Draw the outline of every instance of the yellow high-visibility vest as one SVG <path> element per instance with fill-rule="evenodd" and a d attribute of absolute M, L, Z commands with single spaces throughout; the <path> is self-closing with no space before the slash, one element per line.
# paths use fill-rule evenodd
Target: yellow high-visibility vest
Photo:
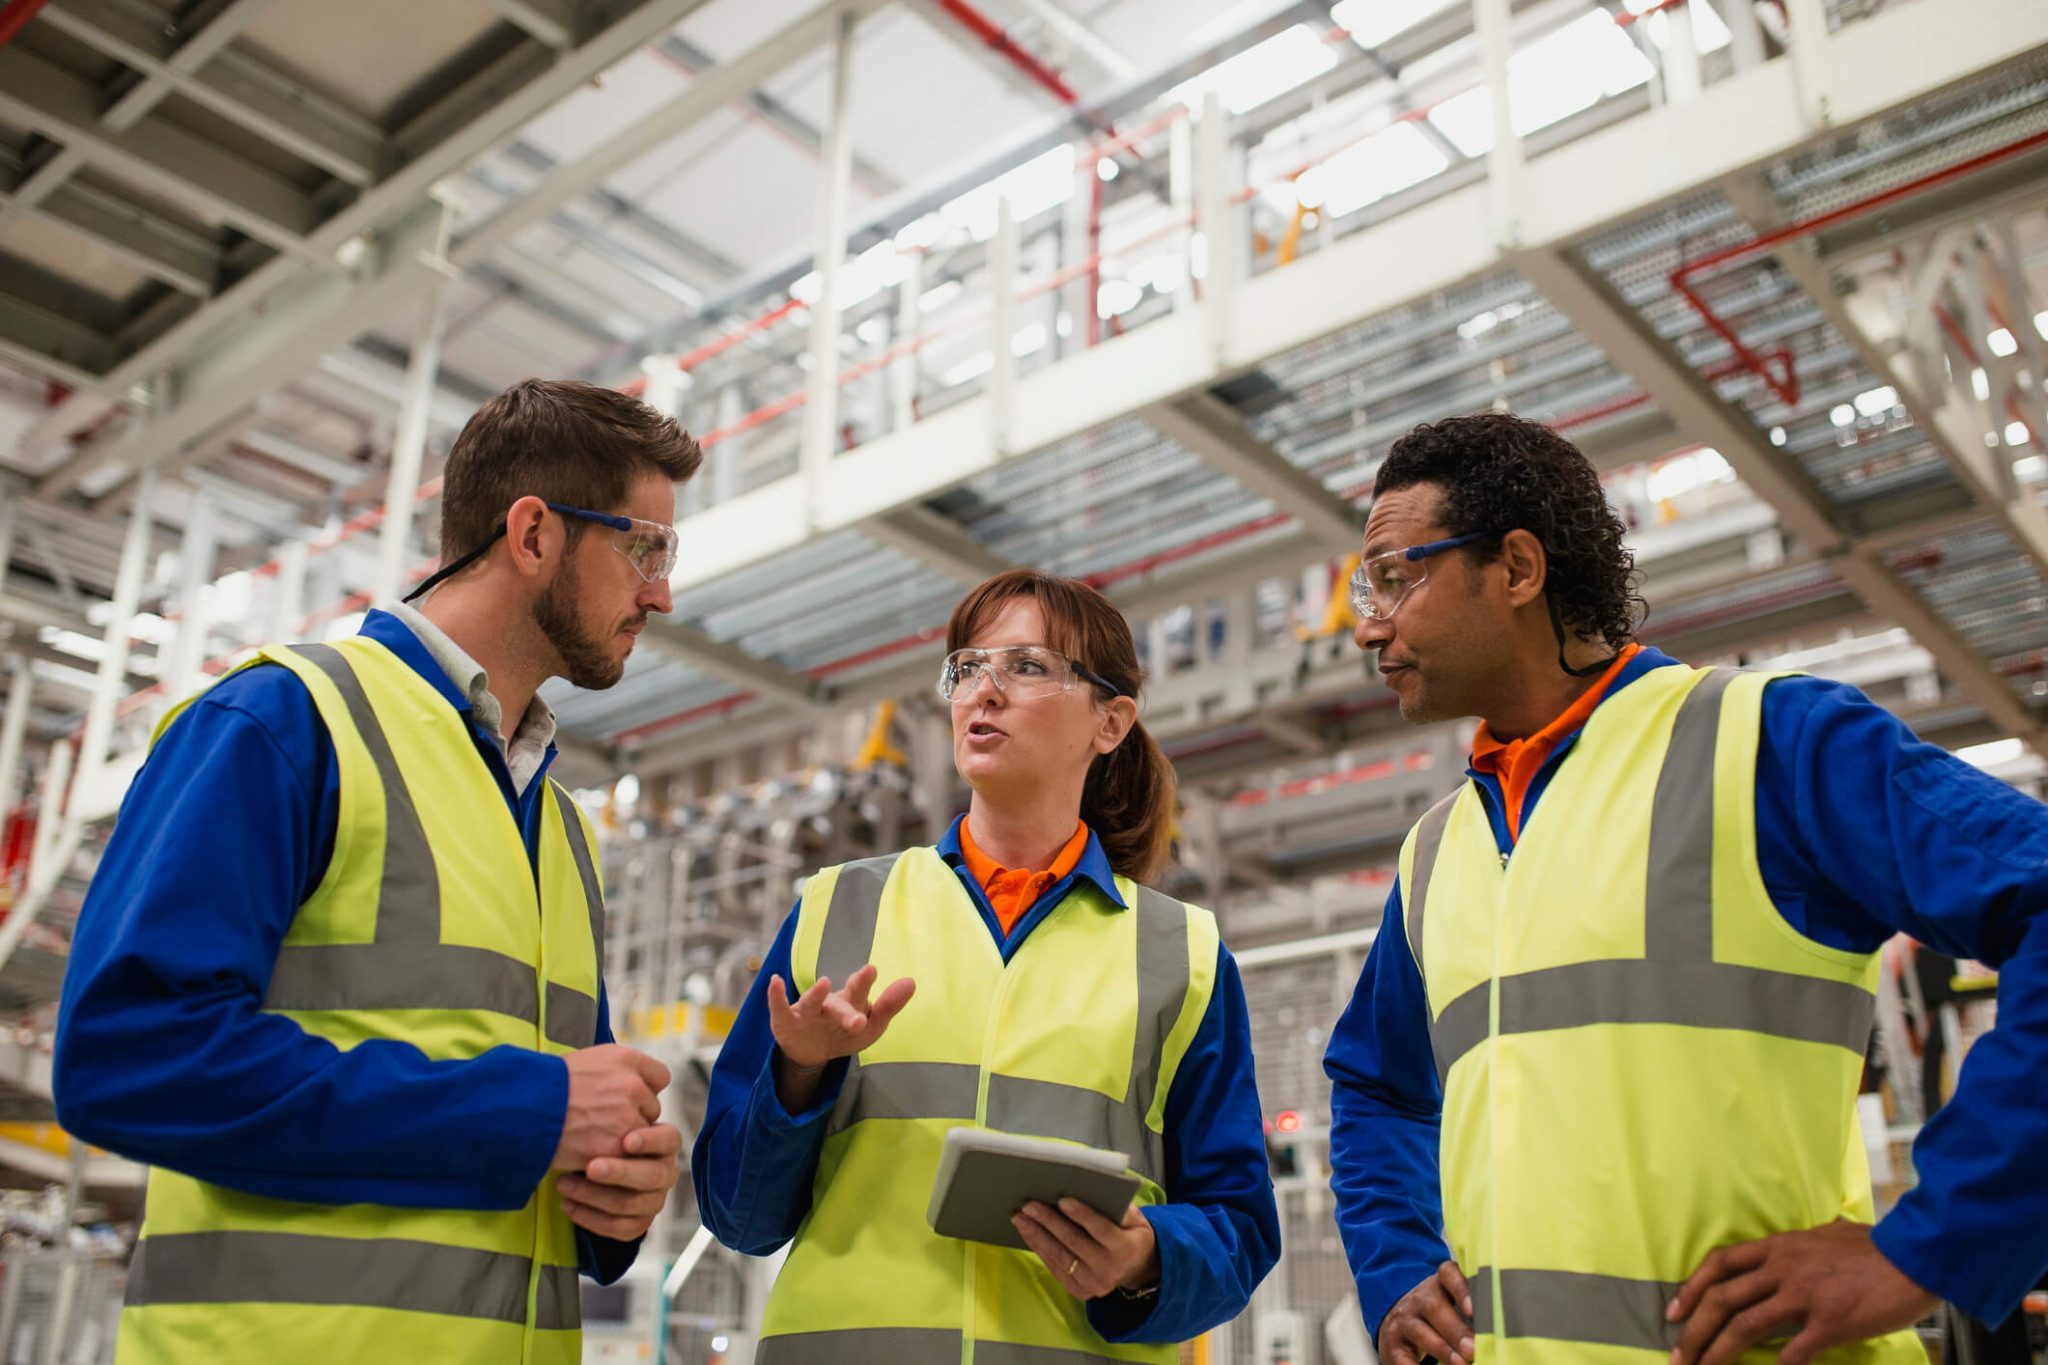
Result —
<path fill-rule="evenodd" d="M 1064 1291 L 1032 1252 L 940 1237 L 925 1220 L 945 1133 L 963 1125 L 1059 1139 L 1124 1153 L 1141 1181 L 1140 1205 L 1166 1202 L 1163 1114 L 1176 1072 L 1207 1009 L 1214 985 L 1219 936 L 1211 914 L 1117 877 L 1121 907 L 1091 885 L 1078 881 L 1006 962 L 955 873 L 931 847 L 827 869 L 805 883 L 792 949 L 792 972 L 799 992 L 823 976 L 838 984 L 872 960 L 882 982 L 913 976 L 917 994 L 882 1037 L 854 1060 L 830 1117 L 807 1214 L 765 1308 L 759 1365 L 1075 1365 L 1088 1361 L 1173 1362 L 1174 1345 L 1109 1345 L 1089 1325 L 1084 1304 Z"/>
<path fill-rule="evenodd" d="M 506 1044 L 558 1055 L 595 1043 L 604 909 L 590 828 L 570 796 L 551 780 L 544 791 L 537 875 L 519 830 L 462 717 L 426 679 L 382 645 L 361 636 L 337 644 L 266 648 L 258 658 L 287 667 L 306 684 L 335 747 L 340 805 L 333 854 L 323 880 L 289 926 L 262 1006 L 345 1050 L 371 1038 L 408 1042 L 435 1060 L 464 1060 Z M 545 1177 L 523 1208 L 501 1212 L 304 1203 L 271 1199 L 154 1168 L 120 1325 L 119 1365 L 275 1365 L 276 1361 L 433 1361 L 440 1365 L 574 1365 L 580 1358 L 580 1302 L 574 1229 Z"/>
<path fill-rule="evenodd" d="M 1423 816 L 1401 851 L 1407 941 L 1426 985 L 1433 1051 L 1444 1090 L 1440 1164 L 1447 1242 L 1471 1283 L 1479 1361 L 1494 1365 L 1645 1365 L 1667 1359 L 1681 1329 L 1663 1318 L 1674 1291 L 1715 1248 L 1842 1219 L 1873 1221 L 1872 1194 L 1854 1103 L 1874 1015 L 1878 956 L 1832 949 L 1793 930 L 1773 903 L 1757 865 L 1754 788 L 1765 675 L 1669 666 L 1651 670 L 1598 706 L 1508 857 L 1500 853 L 1476 787 L 1469 783 Z M 1902 1365 L 1927 1359 L 1914 1334 L 1905 1332 L 1826 1353 L 1829 1365 Z M 1776 1349 L 1757 1349 L 1744 1362 L 1775 1361 Z"/>

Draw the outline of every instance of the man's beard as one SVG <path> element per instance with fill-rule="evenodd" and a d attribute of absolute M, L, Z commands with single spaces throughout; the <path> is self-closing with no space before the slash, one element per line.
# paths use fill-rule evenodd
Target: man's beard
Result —
<path fill-rule="evenodd" d="M 608 639 L 594 639 L 576 611 L 579 582 L 573 559 L 568 559 L 533 608 L 533 623 L 556 651 L 563 664 L 562 676 L 577 687 L 590 690 L 605 690 L 620 681 L 624 671 L 624 657 L 614 658 L 607 648 Z"/>

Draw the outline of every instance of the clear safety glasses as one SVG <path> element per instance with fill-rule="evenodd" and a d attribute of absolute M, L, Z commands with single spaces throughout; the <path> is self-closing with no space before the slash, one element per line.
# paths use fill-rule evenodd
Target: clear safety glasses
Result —
<path fill-rule="evenodd" d="M 628 559 L 642 579 L 650 582 L 667 578 L 672 572 L 678 559 L 679 535 L 674 526 L 549 502 L 547 506 L 559 514 L 591 521 L 610 528 L 615 532 L 613 547 Z"/>
<path fill-rule="evenodd" d="M 674 526 L 585 509 L 549 501 L 545 506 L 560 515 L 591 521 L 614 531 L 612 546 L 630 562 L 643 581 L 651 582 L 668 578 L 678 561 L 679 535 Z M 434 587 L 482 556 L 507 532 L 502 520 L 489 539 L 460 557 L 444 565 L 403 597 L 408 604 L 422 597 Z"/>
<path fill-rule="evenodd" d="M 1485 537 L 1482 532 L 1464 535 L 1381 553 L 1361 562 L 1350 578 L 1350 601 L 1355 612 L 1363 619 L 1389 619 L 1408 593 L 1426 579 L 1428 559 Z"/>
<path fill-rule="evenodd" d="M 1024 700 L 1069 691 L 1084 681 L 1116 698 L 1124 694 L 1106 679 L 1048 647 L 1040 645 L 1019 645 L 994 648 L 967 648 L 954 651 L 944 659 L 936 689 L 941 698 L 950 702 L 958 695 L 972 695 L 985 674 L 1005 696 L 1013 700 Z"/>

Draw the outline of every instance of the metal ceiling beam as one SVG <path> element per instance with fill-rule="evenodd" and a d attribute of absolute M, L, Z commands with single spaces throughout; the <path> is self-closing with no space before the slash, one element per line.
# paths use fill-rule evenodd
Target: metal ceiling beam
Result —
<path fill-rule="evenodd" d="M 742 104 L 758 118 L 814 155 L 823 155 L 824 135 L 817 127 L 791 109 L 786 103 L 764 90 L 757 90 L 743 98 Z M 718 61 L 712 54 L 691 42 L 681 34 L 672 32 L 656 44 L 656 50 L 687 68 L 693 77 L 716 66 Z M 856 153 L 852 158 L 853 181 L 870 194 L 879 196 L 897 193 L 903 187 L 896 178 Z M 735 265 L 721 273 L 727 279 L 739 272 Z"/>
<path fill-rule="evenodd" d="M 0 353 L 34 370 L 73 384 L 90 384 L 114 362 L 111 340 L 84 323 L 10 294 L 0 292 Z"/>
<path fill-rule="evenodd" d="M 768 659 L 748 653 L 737 645 L 717 638 L 693 626 L 652 615 L 647 618 L 643 633 L 649 644 L 701 670 L 713 674 L 806 715 L 814 715 L 827 701 L 825 689 L 808 676 Z"/>
<path fill-rule="evenodd" d="M 1886 562 L 1882 554 L 1854 541 L 1837 524 L 1827 498 L 1800 469 L 1774 449 L 1748 418 L 1684 361 L 1672 343 L 1657 334 L 1619 296 L 1611 284 L 1565 250 L 1543 249 L 1521 253 L 1515 261 L 1525 277 L 1655 400 L 1688 433 L 1720 452 L 1743 481 L 1777 510 L 1783 527 L 1816 549 L 1842 579 L 1880 615 L 1900 625 L 1935 656 L 1958 688 L 2000 725 L 2038 751 L 2048 755 L 2048 731 L 1983 655 Z"/>
<path fill-rule="evenodd" d="M 1957 223 L 2040 204 L 2048 198 L 2048 148 L 2040 148 L 1886 208 L 1884 212 L 1848 222 L 1815 235 L 1813 250 L 1825 266 L 1844 264 Z"/>
<path fill-rule="evenodd" d="M 495 0 L 495 7 L 504 17 L 532 37 L 553 49 L 566 50 L 575 44 L 576 22 L 572 0 Z"/>
<path fill-rule="evenodd" d="M 97 244 L 141 272 L 184 293 L 203 298 L 211 293 L 221 265 L 217 248 L 165 223 L 138 207 L 120 203 L 113 195 L 87 188 L 76 176 L 54 188 L 38 203 L 9 192 L 0 192 L 0 212 L 13 211 L 43 218 Z"/>
<path fill-rule="evenodd" d="M 127 130 L 112 130 L 100 122 L 101 91 L 94 85 L 16 46 L 0 50 L 0 114 L 165 196 L 220 217 L 279 252 L 306 254 L 305 236 L 320 219 L 311 197 L 264 169 L 174 125 L 148 119 Z"/>
<path fill-rule="evenodd" d="M 1364 519 L 1349 503 L 1249 431 L 1233 411 L 1210 393 L 1198 393 L 1145 408 L 1139 416 L 1163 435 L 1194 453 L 1207 465 L 1230 476 L 1273 503 L 1277 509 L 1297 518 L 1319 541 L 1336 553 L 1348 553 L 1359 546 Z"/>
<path fill-rule="evenodd" d="M 97 387 L 111 394 L 167 371 L 186 379 L 176 390 L 181 406 L 205 408 L 213 425 L 249 401 L 249 389 L 215 361 L 224 354 L 242 354 L 249 319 L 259 313 L 280 337 L 345 332 L 336 345 L 390 314 L 389 294 L 403 297 L 404 285 L 390 279 L 392 255 L 416 255 L 418 230 L 433 185 L 499 143 L 622 58 L 653 40 L 710 0 L 645 0 L 624 10 L 571 51 L 526 68 L 514 83 L 465 87 L 470 104 L 436 108 L 433 138 L 416 135 L 403 144 L 413 155 L 353 201 L 319 224 L 306 243 L 321 264 L 308 276 L 304 261 L 280 255 L 254 268 L 193 313 L 124 359 Z M 144 466 L 177 449 L 182 436 L 160 423 L 135 423 L 118 436 L 72 453 L 51 486 L 66 489 L 108 462 Z M 335 252 L 359 236 L 368 240 L 372 262 L 349 268 L 335 263 Z"/>
<path fill-rule="evenodd" d="M 1779 266 L 1798 283 L 1873 371 L 1891 385 L 1916 425 L 1981 508 L 1993 518 L 2043 575 L 2048 577 L 2048 513 L 2031 490 L 2015 488 L 2010 458 L 2002 448 L 1988 447 L 1972 402 L 1944 382 L 1939 391 L 1930 392 L 1912 359 L 1910 346 L 1883 305 L 1863 291 L 1838 293 L 1832 272 L 1818 259 L 1812 241 L 1794 241 L 1772 253 Z M 1760 234 L 1780 227 L 1787 218 L 1758 176 L 1732 178 L 1721 187 L 1740 213 Z"/>
<path fill-rule="evenodd" d="M 45 10 L 44 21 L 124 63 L 144 78 L 110 107 L 102 121 L 117 131 L 132 127 L 167 94 L 178 93 L 359 188 L 374 183 L 383 157 L 382 141 L 373 130 L 329 118 L 308 101 L 296 82 L 246 56 L 219 62 L 229 42 L 275 0 L 242 0 L 180 42 L 173 25 L 156 24 L 111 0 L 66 0 Z"/>
<path fill-rule="evenodd" d="M 713 248 L 681 232 L 670 222 L 651 214 L 632 201 L 607 188 L 598 187 L 580 202 L 594 209 L 606 220 L 622 223 L 664 250 L 670 251 L 708 275 L 724 281 L 739 273 L 739 264 Z M 504 146 L 501 155 L 528 171 L 544 176 L 559 165 L 551 156 L 529 142 L 517 139 Z M 494 177 L 481 167 L 472 167 L 469 174 L 492 189 Z M 566 206 L 561 216 L 571 215 L 575 208 Z M 495 192 L 513 194 L 518 192 L 507 188 Z"/>
<path fill-rule="evenodd" d="M 1018 565 L 974 539 L 958 522 L 923 505 L 915 503 L 867 523 L 861 530 L 877 541 L 941 573 L 973 585 Z"/>
<path fill-rule="evenodd" d="M 833 0 L 814 9 L 734 59 L 701 74 L 683 93 L 614 135 L 593 152 L 550 173 L 523 198 L 503 208 L 457 240 L 451 254 L 459 265 L 480 260 L 564 203 L 600 187 L 605 180 L 717 110 L 745 96 L 796 61 L 825 45 L 842 11 L 857 20 L 880 6 L 884 0 Z"/>
<path fill-rule="evenodd" d="M 126 130 L 176 88 L 177 78 L 188 75 L 219 55 L 276 1 L 272 0 L 224 0 L 196 30 L 179 40 L 176 21 L 166 25 L 166 36 L 177 44 L 162 57 L 163 73 L 145 73 L 145 79 L 115 102 L 106 112 L 106 121 L 110 127 Z M 193 12 L 202 12 L 205 6 L 193 6 Z"/>
<path fill-rule="evenodd" d="M 432 254 L 441 239 L 439 206 L 430 204 L 386 235 L 356 273 L 314 273 L 278 295 L 264 315 L 248 320 L 169 372 L 158 409 L 133 422 L 110 440 L 93 443 L 74 453 L 38 481 L 37 492 L 49 498 L 71 491 L 103 464 L 119 460 L 136 467 L 161 462 L 191 448 L 266 393 L 296 377 L 419 294 L 435 273 Z"/>

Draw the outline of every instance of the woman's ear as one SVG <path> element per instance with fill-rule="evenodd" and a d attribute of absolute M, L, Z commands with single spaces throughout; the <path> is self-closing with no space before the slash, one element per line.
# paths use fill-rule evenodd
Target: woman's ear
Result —
<path fill-rule="evenodd" d="M 1133 699 L 1126 697 L 1116 697 L 1097 708 L 1098 726 L 1094 747 L 1099 754 L 1108 754 L 1117 749 L 1137 722 L 1137 706 Z"/>

